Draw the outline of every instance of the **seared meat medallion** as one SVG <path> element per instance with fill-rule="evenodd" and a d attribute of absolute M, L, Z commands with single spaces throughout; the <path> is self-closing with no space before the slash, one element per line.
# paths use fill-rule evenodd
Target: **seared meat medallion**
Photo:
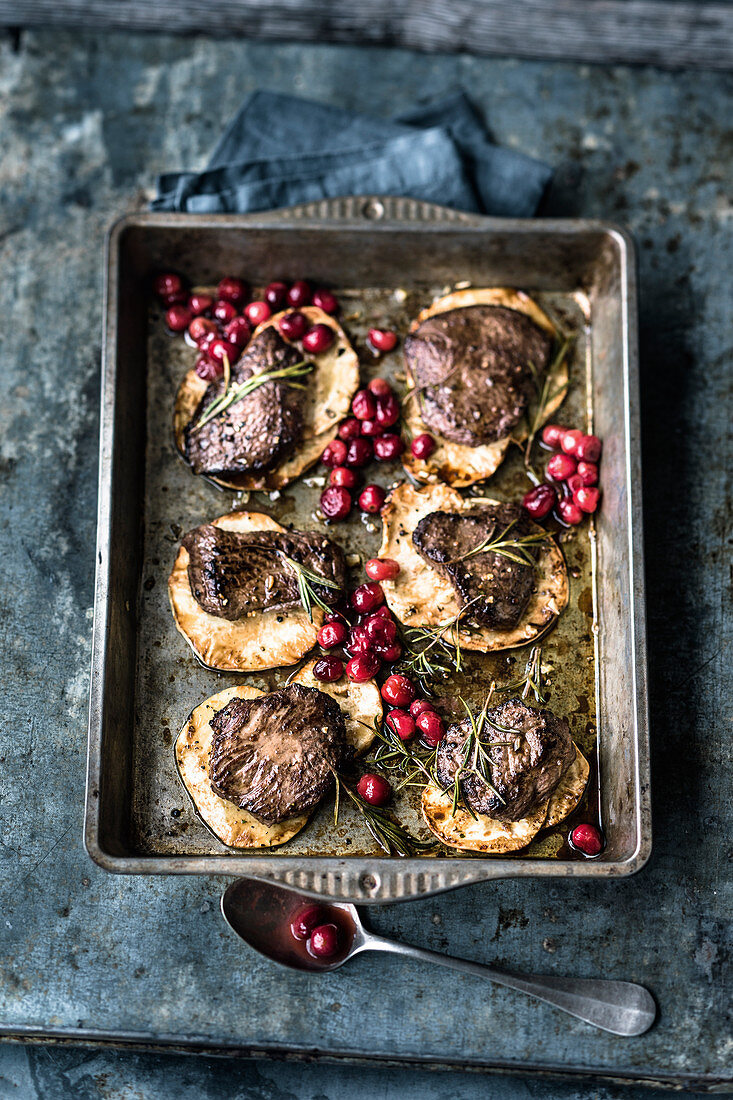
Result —
<path fill-rule="evenodd" d="M 449 441 L 473 447 L 491 443 L 508 436 L 527 410 L 533 392 L 534 378 L 542 376 L 548 364 L 552 345 L 552 338 L 523 312 L 501 306 L 473 305 L 432 315 L 423 320 L 405 340 L 405 358 L 411 381 L 418 391 L 416 398 L 424 426 Z"/>
<path fill-rule="evenodd" d="M 208 386 L 184 433 L 186 459 L 196 474 L 229 475 L 269 470 L 300 441 L 303 431 L 304 391 L 277 379 L 264 383 L 201 426 L 196 427 L 212 403 L 224 393 L 225 381 L 221 377 Z M 253 339 L 231 371 L 231 384 L 237 386 L 252 376 L 295 365 L 303 359 L 302 353 L 283 339 L 274 327 L 268 327 Z"/>
<path fill-rule="evenodd" d="M 189 555 L 188 576 L 192 594 L 199 605 L 209 614 L 235 621 L 255 611 L 284 610 L 299 606 L 300 600 L 296 571 L 285 559 L 290 559 L 338 586 L 312 584 L 319 598 L 330 605 L 340 599 L 345 583 L 345 564 L 343 552 L 337 545 L 319 533 L 278 530 L 236 532 L 211 524 L 205 524 L 185 534 L 182 543 Z"/>
<path fill-rule="evenodd" d="M 319 690 L 294 683 L 282 689 L 251 699 L 234 698 L 210 720 L 213 736 L 209 760 L 209 773 L 212 790 L 221 797 L 235 804 L 265 823 L 274 824 L 313 808 L 329 789 L 347 754 L 347 736 L 343 714 L 334 699 Z"/>
<path fill-rule="evenodd" d="M 527 606 L 535 584 L 535 570 L 531 565 L 515 561 L 503 554 L 493 551 L 475 551 L 488 541 L 497 540 L 507 531 L 506 540 L 520 538 L 536 530 L 521 506 L 514 504 L 492 504 L 461 513 L 441 511 L 432 512 L 421 519 L 412 534 L 413 544 L 423 559 L 449 579 L 467 610 L 465 620 L 500 630 L 512 629 L 517 625 Z M 525 549 L 534 557 L 537 553 L 537 546 L 530 546 Z"/>
<path fill-rule="evenodd" d="M 451 788 L 460 769 L 459 786 L 464 799 L 474 813 L 487 815 L 498 821 L 519 821 L 550 796 L 576 757 L 576 748 L 570 737 L 570 728 L 565 718 L 559 718 L 550 711 L 537 711 L 517 697 L 491 708 L 479 737 L 490 760 L 488 784 L 471 768 L 471 759 L 461 768 L 472 726 L 469 718 L 449 727 L 445 738 L 441 741 L 436 762 L 436 776 L 444 791 Z"/>
<path fill-rule="evenodd" d="M 466 741 L 472 733 L 472 724 L 468 718 L 449 727 L 439 747 L 436 762 L 436 775 L 444 791 L 451 788 L 460 769 L 459 786 L 464 799 L 471 811 L 502 821 L 516 821 L 525 817 L 552 794 L 575 759 L 576 752 L 567 721 L 548 710 L 535 710 L 519 698 L 513 698 L 489 710 L 479 737 L 491 764 L 487 764 L 489 785 L 471 766 L 471 759 L 461 768 L 466 750 Z"/>

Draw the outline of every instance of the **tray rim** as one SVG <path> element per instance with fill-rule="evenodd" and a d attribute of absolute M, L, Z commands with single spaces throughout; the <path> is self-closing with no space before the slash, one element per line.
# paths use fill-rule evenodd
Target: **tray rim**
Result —
<path fill-rule="evenodd" d="M 465 213 L 417 200 L 377 194 L 319 200 L 298 206 L 251 214 L 197 214 L 142 212 L 124 215 L 110 226 L 105 241 L 104 288 L 97 533 L 84 832 L 84 845 L 90 858 L 101 868 L 117 874 L 202 874 L 229 877 L 248 877 L 280 881 L 307 895 L 376 904 L 427 896 L 481 881 L 523 877 L 591 879 L 623 878 L 638 872 L 649 860 L 652 849 L 645 587 L 642 520 L 636 250 L 632 234 L 620 224 L 602 219 L 505 219 Z M 382 856 L 329 857 L 224 853 L 216 855 L 119 855 L 103 849 L 99 833 L 99 791 L 102 774 L 101 747 L 109 605 L 109 562 L 105 551 L 109 543 L 113 451 L 119 280 L 118 261 L 121 237 L 129 228 L 167 228 L 298 229 L 306 227 L 328 232 L 356 228 L 384 233 L 397 227 L 422 233 L 452 228 L 458 232 L 485 231 L 521 236 L 594 232 L 612 237 L 618 249 L 621 267 L 621 306 L 623 341 L 625 460 L 629 546 L 631 671 L 634 706 L 633 748 L 635 792 L 639 826 L 635 851 L 619 862 L 574 862 L 518 858 L 480 859 L 469 857 L 402 858 Z M 311 881 L 314 871 L 321 876 L 319 885 Z"/>

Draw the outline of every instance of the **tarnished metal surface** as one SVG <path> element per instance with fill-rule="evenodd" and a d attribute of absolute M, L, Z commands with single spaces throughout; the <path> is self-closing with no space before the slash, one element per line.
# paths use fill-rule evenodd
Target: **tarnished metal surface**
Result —
<path fill-rule="evenodd" d="M 239 1093 L 283 1099 L 371 1094 L 443 1096 L 565 1096 L 562 1083 L 489 1083 L 385 1067 L 384 1060 L 586 1074 L 722 1091 L 732 1075 L 726 984 L 731 904 L 725 842 L 731 823 L 729 732 L 724 722 L 730 670 L 725 593 L 729 330 L 730 207 L 725 184 L 731 169 L 724 130 L 733 109 L 730 81 L 722 76 L 412 55 L 408 53 L 134 36 L 106 37 L 52 32 L 0 39 L 0 356 L 2 617 L 0 1020 L 1 1033 L 157 1044 L 340 1058 L 349 1050 L 379 1063 L 372 1070 L 264 1065 L 257 1069 L 153 1055 L 0 1049 L 0 1078 L 9 1095 L 70 1096 L 205 1097 Z M 268 966 L 226 933 L 217 909 L 223 878 L 108 875 L 87 859 L 81 840 L 92 592 L 103 235 L 113 217 L 142 206 L 154 172 L 203 162 L 223 118 L 258 84 L 387 114 L 458 80 L 471 90 L 501 143 L 510 143 L 560 166 L 546 209 L 551 215 L 618 218 L 630 224 L 640 244 L 642 406 L 655 829 L 655 853 L 639 875 L 616 882 L 506 880 L 371 912 L 376 930 L 471 958 L 528 970 L 631 979 L 649 985 L 661 1007 L 660 1023 L 640 1040 L 620 1041 L 568 1023 L 540 1005 L 435 972 L 367 957 L 339 974 L 315 982 Z M 621 1087 L 587 1082 L 566 1087 L 573 1097 L 619 1098 Z"/>
<path fill-rule="evenodd" d="M 594 222 L 511 222 L 467 217 L 410 200 L 376 196 L 332 201 L 266 216 L 210 218 L 159 214 L 129 219 L 114 227 L 109 242 L 95 633 L 92 681 L 87 829 L 90 854 L 104 866 L 120 872 L 259 873 L 317 893 L 375 902 L 413 897 L 469 882 L 509 875 L 616 876 L 632 873 L 645 863 L 650 847 L 645 637 L 639 501 L 632 479 L 639 466 L 636 336 L 635 263 L 631 242 L 615 228 Z M 175 630 L 167 600 L 166 579 L 181 532 L 233 508 L 265 509 L 280 521 L 312 529 L 323 479 L 319 472 L 274 494 L 225 495 L 202 479 L 194 479 L 175 451 L 170 428 L 174 395 L 196 352 L 166 335 L 159 308 L 151 312 L 147 350 L 142 339 L 151 276 L 173 265 L 197 285 L 207 285 L 226 269 L 240 272 L 254 285 L 264 285 L 277 275 L 306 272 L 317 282 L 327 282 L 341 298 L 347 328 L 369 371 L 364 335 L 375 319 L 403 332 L 420 309 L 456 283 L 525 287 L 575 341 L 570 365 L 571 385 L 563 416 L 571 423 L 594 425 L 606 442 L 603 469 L 604 506 L 595 523 L 562 534 L 570 577 L 570 605 L 543 643 L 554 707 L 570 719 L 573 736 L 591 759 L 596 755 L 596 695 L 600 701 L 598 748 L 601 811 L 608 845 L 596 862 L 574 858 L 563 844 L 567 826 L 547 831 L 516 858 L 472 858 L 457 853 L 406 860 L 382 856 L 353 807 L 344 807 L 336 829 L 328 801 L 298 837 L 273 853 L 241 853 L 226 848 L 199 822 L 177 776 L 171 743 L 195 704 L 241 677 L 220 677 L 200 667 Z M 527 648 L 472 659 L 448 690 L 479 704 L 490 681 L 511 682 L 527 657 Z M 349 522 L 334 527 L 333 536 L 363 561 L 378 551 L 381 527 L 373 517 L 364 524 L 357 509 Z M 526 490 L 519 449 L 513 451 L 489 484 L 475 490 L 511 499 Z M 418 790 L 408 790 L 398 799 L 398 815 L 415 832 L 422 831 Z M 378 366 L 393 377 L 404 370 L 399 350 Z M 284 682 L 288 669 L 248 681 L 267 688 Z M 399 465 L 388 468 L 393 484 L 405 477 Z"/>

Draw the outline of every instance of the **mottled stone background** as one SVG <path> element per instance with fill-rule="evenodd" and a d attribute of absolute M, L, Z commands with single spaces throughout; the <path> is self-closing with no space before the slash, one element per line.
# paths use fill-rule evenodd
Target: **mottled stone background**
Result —
<path fill-rule="evenodd" d="M 586 1071 L 641 1080 L 659 1077 L 707 1088 L 732 1072 L 724 982 L 730 946 L 730 734 L 725 725 L 730 622 L 726 617 L 730 380 L 731 158 L 732 77 L 725 75 L 411 54 L 405 51 L 36 30 L 0 37 L 0 632 L 3 669 L 0 736 L 0 1026 L 4 1032 L 102 1032 L 281 1050 L 361 1051 L 373 1056 Z M 220 881 L 114 878 L 92 866 L 81 845 L 95 511 L 103 234 L 112 219 L 144 206 L 158 171 L 200 165 L 243 96 L 255 86 L 290 91 L 387 115 L 459 81 L 483 108 L 498 141 L 550 161 L 559 169 L 545 212 L 560 216 L 596 216 L 627 221 L 640 242 L 643 429 L 650 636 L 655 854 L 639 877 L 609 884 L 504 882 L 374 912 L 374 926 L 436 948 L 531 969 L 635 979 L 647 983 L 661 1002 L 661 1021 L 647 1036 L 630 1042 L 611 1038 L 512 994 L 396 961 L 361 959 L 349 971 L 317 981 L 276 970 L 233 942 L 217 912 Z M 571 1085 L 381 1068 L 370 1070 L 5 1045 L 0 1051 L 0 1096 L 55 1100 L 68 1097 L 292 1098 L 384 1097 L 617 1097 L 620 1085 Z"/>

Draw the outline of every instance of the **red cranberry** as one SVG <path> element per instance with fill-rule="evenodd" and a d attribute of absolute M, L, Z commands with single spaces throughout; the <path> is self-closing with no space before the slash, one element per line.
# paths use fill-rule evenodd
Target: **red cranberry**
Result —
<path fill-rule="evenodd" d="M 395 459 L 401 455 L 404 449 L 404 444 L 400 436 L 396 434 L 388 433 L 374 438 L 374 452 L 375 458 L 379 461 L 387 461 Z"/>
<path fill-rule="evenodd" d="M 362 625 L 357 625 L 351 628 L 346 648 L 350 656 L 355 656 L 367 653 L 372 652 L 373 648 L 372 644 L 367 634 L 366 627 Z"/>
<path fill-rule="evenodd" d="M 344 668 L 343 662 L 337 657 L 328 655 L 320 658 L 315 662 L 313 669 L 313 674 L 315 679 L 322 682 L 333 682 L 339 680 L 343 674 Z"/>
<path fill-rule="evenodd" d="M 313 293 L 312 300 L 312 304 L 330 315 L 334 315 L 338 312 L 339 306 L 338 300 L 334 294 L 327 290 L 321 289 L 316 289 Z"/>
<path fill-rule="evenodd" d="M 596 435 L 583 435 L 577 445 L 574 452 L 578 459 L 592 463 L 597 463 L 601 456 L 602 448 L 602 442 Z"/>
<path fill-rule="evenodd" d="M 547 463 L 546 470 L 547 474 L 556 481 L 563 481 L 574 473 L 577 467 L 576 460 L 568 454 L 558 453 L 552 456 Z"/>
<path fill-rule="evenodd" d="M 560 439 L 560 446 L 563 452 L 569 455 L 576 455 L 577 451 L 577 447 L 583 437 L 583 433 L 575 428 L 564 432 Z"/>
<path fill-rule="evenodd" d="M 346 519 L 352 508 L 352 498 L 348 489 L 338 486 L 330 486 L 322 492 L 320 499 L 320 509 L 326 519 L 336 522 Z"/>
<path fill-rule="evenodd" d="M 219 377 L 223 372 L 223 368 L 221 364 L 211 361 L 207 356 L 201 355 L 196 359 L 195 369 L 195 373 L 201 378 L 206 381 L 212 381 Z"/>
<path fill-rule="evenodd" d="M 281 281 L 272 281 L 266 288 L 264 292 L 264 299 L 272 310 L 279 310 L 284 304 L 286 300 L 288 288 L 287 284 Z"/>
<path fill-rule="evenodd" d="M 217 289 L 217 294 L 218 298 L 226 301 L 237 307 L 241 308 L 245 302 L 249 292 L 249 287 L 243 280 L 232 277 L 225 277 L 219 283 Z"/>
<path fill-rule="evenodd" d="M 544 518 L 552 509 L 555 505 L 557 497 L 554 489 L 549 485 L 543 484 L 529 491 L 523 498 L 522 502 L 523 506 L 532 517 L 537 520 Z"/>
<path fill-rule="evenodd" d="M 307 939 L 315 927 L 317 927 L 324 917 L 324 912 L 321 906 L 315 905 L 311 905 L 299 911 L 292 919 L 290 925 L 291 933 L 296 940 L 303 941 Z"/>
<path fill-rule="evenodd" d="M 573 494 L 573 501 L 584 513 L 594 513 L 598 506 L 600 495 L 599 489 L 591 487 L 579 487 Z"/>
<path fill-rule="evenodd" d="M 429 433 L 423 433 L 413 439 L 411 445 L 411 451 L 414 457 L 420 460 L 426 460 L 435 449 L 436 445 L 434 438 Z"/>
<path fill-rule="evenodd" d="M 332 469 L 329 476 L 329 484 L 333 486 L 338 486 L 350 489 L 355 488 L 358 482 L 359 476 L 355 470 L 339 465 Z"/>
<path fill-rule="evenodd" d="M 162 299 L 179 296 L 185 293 L 185 283 L 179 275 L 172 273 L 164 273 L 157 276 L 153 283 L 153 289 L 155 294 Z"/>
<path fill-rule="evenodd" d="M 321 460 L 324 464 L 330 467 L 335 467 L 343 465 L 346 459 L 347 453 L 347 445 L 341 439 L 335 439 L 328 444 L 322 453 Z"/>
<path fill-rule="evenodd" d="M 382 428 L 376 419 L 366 419 L 359 422 L 360 424 L 361 435 L 369 438 L 373 438 L 382 434 Z"/>
<path fill-rule="evenodd" d="M 161 303 L 167 308 L 174 305 L 187 305 L 187 294 L 185 289 L 180 292 L 166 295 L 161 298 Z"/>
<path fill-rule="evenodd" d="M 339 949 L 339 930 L 335 924 L 329 922 L 313 929 L 308 942 L 308 948 L 311 954 L 320 958 L 329 958 L 335 955 Z"/>
<path fill-rule="evenodd" d="M 578 461 L 577 472 L 584 486 L 592 486 L 597 484 L 598 480 L 598 466 L 594 463 L 583 461 Z"/>
<path fill-rule="evenodd" d="M 371 459 L 373 452 L 373 448 L 370 440 L 363 437 L 360 437 L 349 441 L 346 456 L 344 462 L 347 466 L 360 468 L 367 464 Z"/>
<path fill-rule="evenodd" d="M 207 350 L 209 357 L 214 361 L 223 363 L 226 356 L 231 366 L 239 357 L 241 350 L 237 345 L 227 340 L 219 338 L 212 341 Z"/>
<path fill-rule="evenodd" d="M 340 621 L 325 623 L 320 629 L 318 633 L 317 639 L 320 646 L 325 649 L 330 649 L 342 644 L 345 640 L 348 632 L 345 624 Z"/>
<path fill-rule="evenodd" d="M 333 343 L 335 338 L 335 334 L 332 328 L 325 324 L 320 323 L 315 325 L 303 336 L 302 343 L 304 349 L 313 354 L 317 354 L 325 352 Z"/>
<path fill-rule="evenodd" d="M 371 420 L 376 418 L 376 401 L 373 395 L 367 390 L 361 389 L 355 394 L 352 400 L 352 411 L 354 416 L 360 420 Z"/>
<path fill-rule="evenodd" d="M 361 433 L 360 421 L 353 417 L 344 420 L 340 425 L 338 431 L 339 438 L 347 441 L 358 437 Z"/>
<path fill-rule="evenodd" d="M 416 729 L 415 720 L 406 711 L 398 709 L 393 709 L 387 714 L 386 723 L 403 742 L 409 740 L 415 735 Z"/>
<path fill-rule="evenodd" d="M 263 301 L 252 301 L 244 308 L 244 315 L 254 328 L 267 320 L 271 315 L 271 310 L 269 305 Z"/>
<path fill-rule="evenodd" d="M 365 567 L 365 571 L 368 577 L 373 580 L 378 581 L 389 579 L 394 579 L 400 572 L 400 566 L 398 562 L 393 559 L 385 558 L 375 558 L 366 562 Z"/>
<path fill-rule="evenodd" d="M 376 610 L 384 601 L 384 594 L 380 585 L 376 582 L 367 582 L 357 587 L 351 594 L 351 604 L 353 608 L 361 614 L 370 613 Z"/>
<path fill-rule="evenodd" d="M 417 717 L 416 721 L 416 725 L 422 734 L 426 742 L 432 747 L 437 746 L 442 740 L 445 735 L 445 729 L 443 721 L 435 711 L 430 710 L 426 710 Z"/>
<path fill-rule="evenodd" d="M 393 350 L 397 343 L 397 336 L 393 331 L 373 328 L 368 331 L 368 338 L 369 342 L 377 351 L 385 353 Z"/>
<path fill-rule="evenodd" d="M 385 379 L 379 377 L 369 381 L 367 388 L 376 398 L 384 398 L 392 395 L 392 388 L 389 382 Z"/>
<path fill-rule="evenodd" d="M 567 524 L 572 526 L 580 524 L 583 518 L 583 512 L 573 500 L 568 498 L 559 500 L 557 510 L 562 521 Z"/>
<path fill-rule="evenodd" d="M 357 792 L 363 800 L 370 805 L 379 807 L 387 804 L 391 798 L 392 790 L 388 781 L 382 776 L 372 773 L 367 773 L 361 777 L 357 785 Z"/>
<path fill-rule="evenodd" d="M 400 419 L 400 405 L 396 398 L 392 393 L 383 397 L 377 397 L 376 420 L 382 430 L 393 426 Z"/>
<path fill-rule="evenodd" d="M 374 648 L 378 647 L 379 653 L 383 649 L 388 649 L 397 640 L 397 626 L 394 620 L 378 615 L 374 615 L 367 619 L 365 626 L 365 630 L 369 641 Z"/>
<path fill-rule="evenodd" d="M 309 326 L 308 319 L 300 312 L 295 311 L 284 314 L 279 320 L 278 326 L 281 333 L 287 340 L 294 341 L 300 341 L 305 334 Z"/>
<path fill-rule="evenodd" d="M 600 854 L 603 848 L 603 840 L 601 832 L 596 826 L 589 824 L 578 824 L 571 832 L 569 837 L 570 845 L 578 850 L 588 857 L 594 857 Z"/>
<path fill-rule="evenodd" d="M 380 617 L 385 618 L 391 620 L 392 616 L 390 611 L 388 607 L 383 604 L 376 611 L 372 613 L 371 617 Z"/>
<path fill-rule="evenodd" d="M 215 334 L 217 331 L 217 326 L 213 321 L 196 315 L 191 321 L 188 327 L 188 334 L 193 341 L 198 344 L 204 336 L 210 333 Z"/>
<path fill-rule="evenodd" d="M 381 663 L 380 659 L 377 655 L 370 653 L 362 653 L 351 658 L 346 666 L 346 675 L 352 681 L 358 683 L 365 682 L 373 678 L 379 670 Z"/>
<path fill-rule="evenodd" d="M 188 307 L 191 312 L 195 316 L 201 315 L 211 309 L 214 303 L 214 299 L 210 295 L 204 294 L 192 294 L 188 299 Z"/>
<path fill-rule="evenodd" d="M 213 309 L 213 315 L 221 325 L 227 324 L 237 316 L 237 310 L 233 304 L 226 300 L 222 299 L 215 303 Z"/>
<path fill-rule="evenodd" d="M 401 644 L 395 641 L 391 646 L 383 648 L 379 648 L 378 652 L 385 663 L 393 663 L 397 661 L 401 658 L 403 650 Z"/>
<path fill-rule="evenodd" d="M 422 699 L 417 699 L 411 703 L 409 707 L 409 712 L 414 719 L 416 719 L 423 713 L 430 711 L 433 709 L 428 700 Z"/>
<path fill-rule="evenodd" d="M 185 305 L 172 305 L 166 312 L 165 317 L 166 323 L 169 329 L 173 332 L 179 333 L 185 331 L 192 321 L 192 316 L 190 311 Z"/>
<path fill-rule="evenodd" d="M 287 302 L 292 307 L 298 308 L 309 305 L 312 295 L 310 285 L 302 279 L 293 283 L 287 293 Z"/>
<path fill-rule="evenodd" d="M 212 343 L 217 339 L 218 327 L 215 332 L 205 332 L 197 341 L 197 346 L 201 353 L 208 355 Z"/>
<path fill-rule="evenodd" d="M 382 698 L 393 706 L 402 708 L 407 707 L 415 700 L 417 693 L 414 684 L 407 676 L 397 673 L 389 676 L 382 686 L 381 691 Z"/>
<path fill-rule="evenodd" d="M 567 478 L 565 484 L 571 496 L 574 495 L 577 490 L 583 487 L 583 483 L 581 477 L 576 473 Z"/>
<path fill-rule="evenodd" d="M 363 511 L 371 514 L 375 514 L 379 512 L 384 504 L 386 497 L 386 492 L 382 487 L 374 484 L 370 484 L 363 489 L 359 497 L 359 506 Z"/>
<path fill-rule="evenodd" d="M 559 448 L 561 439 L 567 429 L 555 424 L 549 424 L 543 428 L 541 436 L 542 442 L 547 446 L 551 448 Z"/>
<path fill-rule="evenodd" d="M 243 317 L 236 317 L 226 325 L 224 331 L 227 338 L 239 348 L 243 348 L 248 343 L 251 336 L 251 328 L 249 322 Z"/>

